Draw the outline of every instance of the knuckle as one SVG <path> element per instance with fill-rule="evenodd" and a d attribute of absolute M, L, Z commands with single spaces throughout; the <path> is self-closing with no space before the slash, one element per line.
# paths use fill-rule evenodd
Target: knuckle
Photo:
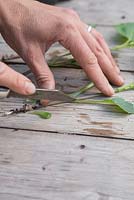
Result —
<path fill-rule="evenodd" d="M 96 44 L 95 49 L 94 51 L 96 56 L 100 56 L 104 53 L 102 48 L 98 45 L 97 46 Z"/>
<path fill-rule="evenodd" d="M 98 41 L 103 41 L 104 39 L 103 35 L 100 33 L 96 31 L 96 36 Z"/>
<path fill-rule="evenodd" d="M 87 63 L 87 67 L 91 67 L 97 64 L 97 58 L 96 57 L 92 52 L 89 56 L 88 62 Z"/>
<path fill-rule="evenodd" d="M 20 89 L 24 90 L 24 81 L 22 77 L 19 73 L 16 73 L 16 76 L 13 78 L 15 78 L 12 84 L 13 84 L 13 86 L 15 89 L 17 85 L 18 88 L 22 88 Z M 21 92 L 23 92 L 22 90 Z"/>
<path fill-rule="evenodd" d="M 77 30 L 75 26 L 72 22 L 67 21 L 65 22 L 64 23 L 62 27 L 62 30 L 59 35 L 59 40 L 62 45 L 65 45 L 63 44 L 68 45 L 70 44 L 71 37 L 75 34 Z"/>
<path fill-rule="evenodd" d="M 72 17 L 78 18 L 79 17 L 76 11 L 70 8 L 65 8 L 64 7 L 63 12 Z"/>
<path fill-rule="evenodd" d="M 63 25 L 64 32 L 62 33 L 70 32 L 74 32 L 76 28 L 75 29 L 75 25 L 71 22 L 68 21 L 64 23 L 66 24 Z"/>
<path fill-rule="evenodd" d="M 55 83 L 54 79 L 52 75 L 42 74 L 41 74 L 37 76 L 36 79 L 37 83 L 40 88 L 45 88 L 54 89 L 55 87 Z"/>
<path fill-rule="evenodd" d="M 14 81 L 15 86 L 18 85 L 16 86 L 20 86 L 21 83 L 22 85 L 22 79 L 21 81 L 20 74 L 18 73 L 16 74 L 15 83 Z"/>
<path fill-rule="evenodd" d="M 36 80 L 39 86 L 41 86 L 45 84 L 47 82 L 49 82 L 53 80 L 53 78 L 51 74 L 45 73 L 41 73 L 43 74 L 40 74 L 36 76 Z"/>

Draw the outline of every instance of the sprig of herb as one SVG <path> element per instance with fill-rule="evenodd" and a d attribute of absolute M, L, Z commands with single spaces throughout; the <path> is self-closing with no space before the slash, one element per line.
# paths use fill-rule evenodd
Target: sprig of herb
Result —
<path fill-rule="evenodd" d="M 83 87 L 78 91 L 71 94 L 69 95 L 74 97 L 76 98 L 74 102 L 74 103 L 89 104 L 94 104 L 113 105 L 117 107 L 117 108 L 122 110 L 122 112 L 129 114 L 134 114 L 134 103 L 130 102 L 127 101 L 120 97 L 107 98 L 99 100 L 86 98 L 84 99 L 78 98 L 80 94 L 82 94 L 88 90 L 89 89 L 91 89 L 94 85 L 95 84 L 92 83 L 88 84 Z M 134 90 L 134 84 L 132 81 L 132 83 L 125 85 L 121 87 L 116 88 L 115 91 L 117 93 L 130 90 Z M 100 93 L 98 93 L 98 96 L 102 96 L 102 94 Z"/>
<path fill-rule="evenodd" d="M 75 103 L 88 104 L 96 104 L 109 105 L 113 105 L 117 107 L 117 108 L 123 110 L 121 111 L 127 114 L 134 114 L 134 103 L 129 102 L 120 97 L 114 97 L 112 98 L 105 99 L 101 100 L 89 99 L 77 99 L 74 101 Z"/>
<path fill-rule="evenodd" d="M 116 46 L 111 49 L 112 50 L 119 50 L 125 48 L 134 48 L 134 23 L 132 22 L 128 22 L 130 23 L 125 23 L 119 24 L 115 26 L 116 31 L 122 36 L 124 37 L 125 41 L 123 44 L 119 45 Z"/>
<path fill-rule="evenodd" d="M 70 96 L 76 98 L 80 96 L 80 95 L 84 93 L 90 89 L 94 87 L 94 83 L 91 82 L 87 84 L 83 87 L 79 89 L 79 90 L 69 94 Z"/>
<path fill-rule="evenodd" d="M 117 93 L 130 90 L 134 90 L 134 82 L 130 83 L 126 85 L 124 85 L 115 89 L 115 93 Z"/>

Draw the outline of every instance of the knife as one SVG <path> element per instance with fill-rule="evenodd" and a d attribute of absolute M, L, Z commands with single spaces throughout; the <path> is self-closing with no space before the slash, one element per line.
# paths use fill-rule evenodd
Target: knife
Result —
<path fill-rule="evenodd" d="M 38 100 L 43 99 L 47 99 L 53 102 L 71 102 L 76 99 L 72 97 L 59 90 L 53 89 L 55 90 L 43 89 L 36 88 L 36 92 L 34 94 L 30 95 L 24 95 L 16 93 L 5 87 L 0 87 L 0 99 L 3 98 L 7 98 L 11 97 L 22 98 Z"/>

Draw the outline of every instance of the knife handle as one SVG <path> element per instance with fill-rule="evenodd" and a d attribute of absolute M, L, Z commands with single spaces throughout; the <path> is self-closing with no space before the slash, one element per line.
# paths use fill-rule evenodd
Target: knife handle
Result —
<path fill-rule="evenodd" d="M 1 87 L 0 85 L 0 99 L 7 98 L 9 94 L 10 90 L 10 89 L 6 87 Z"/>

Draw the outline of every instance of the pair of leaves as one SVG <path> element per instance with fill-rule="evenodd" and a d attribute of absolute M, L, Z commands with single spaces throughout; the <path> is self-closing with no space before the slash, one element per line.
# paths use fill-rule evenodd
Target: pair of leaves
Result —
<path fill-rule="evenodd" d="M 111 49 L 113 50 L 118 50 L 124 48 L 133 48 L 134 46 L 134 23 L 132 22 L 128 22 L 130 23 L 123 23 L 115 26 L 115 28 L 119 34 L 125 38 L 125 42 L 123 44 L 115 46 L 115 47 Z"/>

